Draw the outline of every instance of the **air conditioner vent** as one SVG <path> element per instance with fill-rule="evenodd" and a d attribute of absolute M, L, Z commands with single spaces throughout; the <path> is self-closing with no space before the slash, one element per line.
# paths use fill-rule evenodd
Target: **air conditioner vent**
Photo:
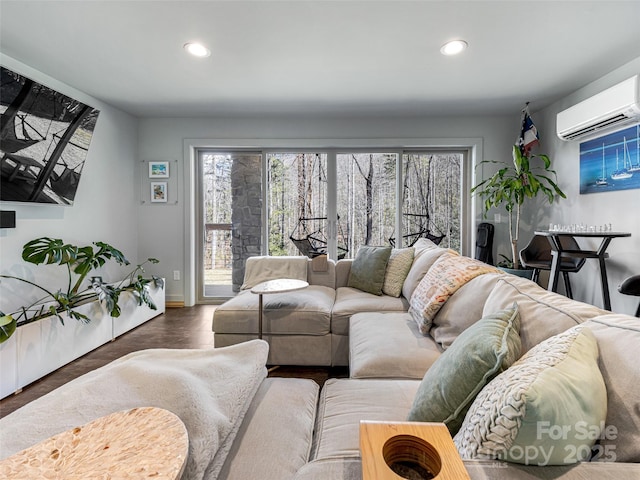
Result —
<path fill-rule="evenodd" d="M 640 92 L 639 75 L 634 76 L 557 114 L 557 135 L 563 140 L 573 140 L 638 121 L 640 121 Z"/>
<path fill-rule="evenodd" d="M 571 140 L 589 135 L 590 134 L 606 128 L 633 122 L 634 118 L 630 118 L 622 114 L 619 114 L 612 118 L 604 120 L 594 125 L 580 129 L 572 133 L 565 136 L 564 139 Z"/>

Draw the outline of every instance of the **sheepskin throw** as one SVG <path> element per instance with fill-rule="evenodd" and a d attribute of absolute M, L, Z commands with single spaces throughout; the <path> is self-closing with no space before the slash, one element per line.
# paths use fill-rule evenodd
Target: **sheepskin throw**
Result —
<path fill-rule="evenodd" d="M 5 458 L 56 434 L 112 413 L 137 407 L 153 406 L 166 409 L 178 416 L 186 426 L 189 438 L 189 454 L 183 480 L 216 479 L 242 420 L 258 387 L 267 374 L 265 366 L 269 344 L 259 339 L 228 347 L 213 349 L 151 349 L 134 352 L 80 377 L 21 408 L 0 420 L 0 458 Z"/>

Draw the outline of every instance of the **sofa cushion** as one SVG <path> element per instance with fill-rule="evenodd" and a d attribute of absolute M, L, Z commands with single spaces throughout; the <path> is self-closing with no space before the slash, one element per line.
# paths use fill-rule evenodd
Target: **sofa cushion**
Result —
<path fill-rule="evenodd" d="M 294 480 L 362 480 L 362 463 L 359 456 L 353 456 L 349 457 L 325 458 L 310 462 L 296 473 Z"/>
<path fill-rule="evenodd" d="M 392 249 L 386 270 L 382 290 L 383 294 L 389 295 L 395 297 L 399 297 L 402 292 L 402 288 L 407 275 L 412 266 L 414 255 L 414 247 L 399 249 Z"/>
<path fill-rule="evenodd" d="M 331 334 L 321 335 L 302 335 L 286 334 L 280 335 L 264 334 L 262 338 L 269 343 L 269 352 L 267 364 L 272 365 L 326 366 L 332 365 L 332 351 L 333 343 Z M 258 338 L 256 334 L 215 333 L 215 348 L 229 346 Z"/>
<path fill-rule="evenodd" d="M 311 285 L 306 288 L 293 293 L 269 294 L 263 294 L 263 330 L 265 334 L 283 334 L 324 335 L 330 332 L 331 311 L 335 298 L 336 291 L 328 287 L 316 285 Z M 213 331 L 220 333 L 247 333 L 258 334 L 258 295 L 247 291 L 243 291 L 214 310 L 213 319 Z"/>
<path fill-rule="evenodd" d="M 458 289 L 441 308 L 433 319 L 433 324 L 429 333 L 443 349 L 447 349 L 463 331 L 482 318 L 485 303 L 500 277 L 506 274 L 498 273 L 488 273 L 474 278 Z"/>
<path fill-rule="evenodd" d="M 311 460 L 348 456 L 359 456 L 359 425 L 361 420 L 382 421 L 404 421 L 408 412 L 420 382 L 416 380 L 333 379 L 329 379 L 324 385 L 321 394 Z"/>
<path fill-rule="evenodd" d="M 295 279 L 307 281 L 308 258 L 301 256 L 256 256 L 247 258 L 246 263 L 244 281 L 241 287 L 242 290 L 250 289 L 260 283 L 271 280 L 287 278 Z"/>
<path fill-rule="evenodd" d="M 495 273 L 499 272 L 496 268 L 468 257 L 461 256 L 453 250 L 449 250 L 438 258 L 419 283 L 411 297 L 409 312 L 417 323 L 422 334 L 428 334 L 431 327 L 433 318 L 448 299 L 458 289 L 473 278 L 486 273 Z"/>
<path fill-rule="evenodd" d="M 349 328 L 349 362 L 351 378 L 393 378 L 422 379 L 425 373 L 441 354 L 441 350 L 431 337 L 422 335 L 418 330 L 417 326 L 408 313 L 358 313 L 351 317 Z"/>
<path fill-rule="evenodd" d="M 569 299 L 561 295 L 546 290 L 529 280 L 511 275 L 504 275 L 497 281 L 496 285 L 487 299 L 483 311 L 484 315 L 509 307 L 514 301 L 518 303 L 521 323 L 520 333 L 522 341 L 523 353 L 527 351 L 544 340 L 575 326 L 591 318 L 608 313 L 595 306 Z"/>
<path fill-rule="evenodd" d="M 288 378 L 267 378 L 261 384 L 243 420 L 234 443 L 218 478 L 233 478 L 245 480 L 279 479 L 290 478 L 308 462 L 311 448 L 319 389 L 318 384 L 312 380 Z"/>
<path fill-rule="evenodd" d="M 595 335 L 600 353 L 599 365 L 607 390 L 607 410 L 606 429 L 594 450 L 596 460 L 606 461 L 614 459 L 619 462 L 640 462 L 640 375 L 636 356 L 640 345 L 640 319 L 626 315 L 616 314 L 609 314 L 594 318 L 584 323 Z"/>
<path fill-rule="evenodd" d="M 605 384 L 598 368 L 598 347 L 593 333 L 583 326 L 578 326 L 551 338 L 533 348 L 514 365 L 491 382 L 477 397 L 467 415 L 461 428 L 454 441 L 462 457 L 500 458 L 511 462 L 538 466 L 569 464 L 590 459 L 592 446 L 599 435 L 606 416 L 607 405 Z"/>
<path fill-rule="evenodd" d="M 453 344 L 434 363 L 424 376 L 408 417 L 408 421 L 444 422 L 453 436 L 458 431 L 471 404 L 482 388 L 501 372 L 505 370 L 520 357 L 519 319 L 517 305 L 512 308 L 484 317 L 461 334 Z"/>
<path fill-rule="evenodd" d="M 340 287 L 335 292 L 336 296 L 331 318 L 331 329 L 332 333 L 343 335 L 347 335 L 349 331 L 349 320 L 352 315 L 361 312 L 406 312 L 409 305 L 407 300 L 403 297 L 393 297 L 386 295 L 377 296 L 354 288 L 346 287 Z"/>
<path fill-rule="evenodd" d="M 384 281 L 386 269 L 391 252 L 391 247 L 362 246 L 360 247 L 352 264 L 349 276 L 348 286 L 354 288 L 377 295 L 382 295 L 382 289 Z"/>
<path fill-rule="evenodd" d="M 549 466 L 544 467 L 516 465 L 493 460 L 474 460 L 463 460 L 463 462 L 471 480 L 583 480 L 587 479 L 610 480 L 635 479 L 640 478 L 640 465 L 629 463 L 598 463 L 588 462 L 575 465 Z M 329 458 L 310 462 L 297 472 L 293 480 L 362 480 L 362 466 L 360 457 L 342 457 L 338 458 Z"/>
<path fill-rule="evenodd" d="M 414 256 L 414 260 L 405 280 L 402 289 L 402 294 L 406 299 L 410 299 L 415 289 L 426 273 L 440 256 L 447 252 L 447 249 L 437 247 L 434 243 L 424 239 L 432 245 L 420 248 L 417 246 L 421 239 L 414 245 L 415 251 Z"/>

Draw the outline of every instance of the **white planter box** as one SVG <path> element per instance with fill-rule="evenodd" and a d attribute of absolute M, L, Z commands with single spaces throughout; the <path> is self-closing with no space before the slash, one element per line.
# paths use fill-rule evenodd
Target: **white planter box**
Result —
<path fill-rule="evenodd" d="M 131 329 L 165 312 L 164 289 L 155 289 L 151 292 L 158 309 L 152 310 L 145 305 L 138 307 L 133 296 L 124 293 L 121 298 L 121 317 L 112 318 L 97 301 L 78 307 L 77 310 L 91 318 L 91 322 L 87 324 L 63 314 L 64 326 L 57 317 L 50 317 L 19 327 L 11 338 L 0 345 L 0 398 L 3 398 L 89 352 Z"/>
<path fill-rule="evenodd" d="M 57 317 L 53 316 L 19 327 L 16 333 L 18 337 L 18 389 L 23 387 L 105 343 L 111 341 L 111 318 L 104 310 L 98 302 L 92 302 L 75 309 L 91 318 L 91 322 L 87 324 L 63 314 L 64 326 Z"/>
<path fill-rule="evenodd" d="M 159 315 L 165 311 L 165 300 L 164 289 L 152 289 L 151 295 L 158 310 L 152 310 L 146 305 L 138 306 L 136 301 L 132 294 L 127 293 L 123 293 L 120 298 L 121 315 L 117 318 L 113 318 L 113 339 L 138 326 L 152 318 Z"/>
<path fill-rule="evenodd" d="M 13 393 L 18 390 L 17 369 L 17 332 L 0 345 L 0 398 L 3 398 Z"/>

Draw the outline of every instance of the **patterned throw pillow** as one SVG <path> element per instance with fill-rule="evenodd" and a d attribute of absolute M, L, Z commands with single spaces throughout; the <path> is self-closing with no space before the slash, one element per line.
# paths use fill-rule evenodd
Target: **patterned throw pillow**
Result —
<path fill-rule="evenodd" d="M 458 431 L 472 402 L 478 393 L 495 377 L 515 362 L 520 357 L 521 347 L 519 332 L 520 323 L 517 305 L 483 318 L 462 332 L 452 344 L 433 364 L 426 372 L 418 390 L 408 417 L 408 421 L 444 422 L 453 436 Z"/>
<path fill-rule="evenodd" d="M 477 276 L 486 273 L 500 273 L 500 270 L 479 261 L 460 255 L 453 250 L 449 250 L 437 259 L 433 265 L 426 273 L 411 296 L 409 312 L 418 325 L 422 334 L 427 335 L 431 327 L 433 319 L 447 299 L 466 283 Z"/>
<path fill-rule="evenodd" d="M 383 293 L 390 296 L 397 297 L 401 295 L 404 282 L 412 266 L 414 257 L 414 247 L 399 249 L 392 249 L 390 257 L 388 262 L 382 289 Z"/>
<path fill-rule="evenodd" d="M 590 458 L 591 448 L 601 433 L 607 410 L 606 388 L 598 366 L 598 347 L 594 335 L 587 327 L 580 325 L 548 339 L 533 348 L 512 366 L 496 378 L 479 393 L 467 414 L 460 430 L 453 440 L 463 459 L 480 458 L 495 458 L 526 465 L 559 465 L 576 463 Z"/>
<path fill-rule="evenodd" d="M 369 246 L 361 246 L 358 250 L 356 256 L 351 265 L 348 282 L 348 286 L 359 290 L 377 295 L 382 295 L 382 288 L 388 261 L 392 250 L 390 246 L 383 247 Z"/>

